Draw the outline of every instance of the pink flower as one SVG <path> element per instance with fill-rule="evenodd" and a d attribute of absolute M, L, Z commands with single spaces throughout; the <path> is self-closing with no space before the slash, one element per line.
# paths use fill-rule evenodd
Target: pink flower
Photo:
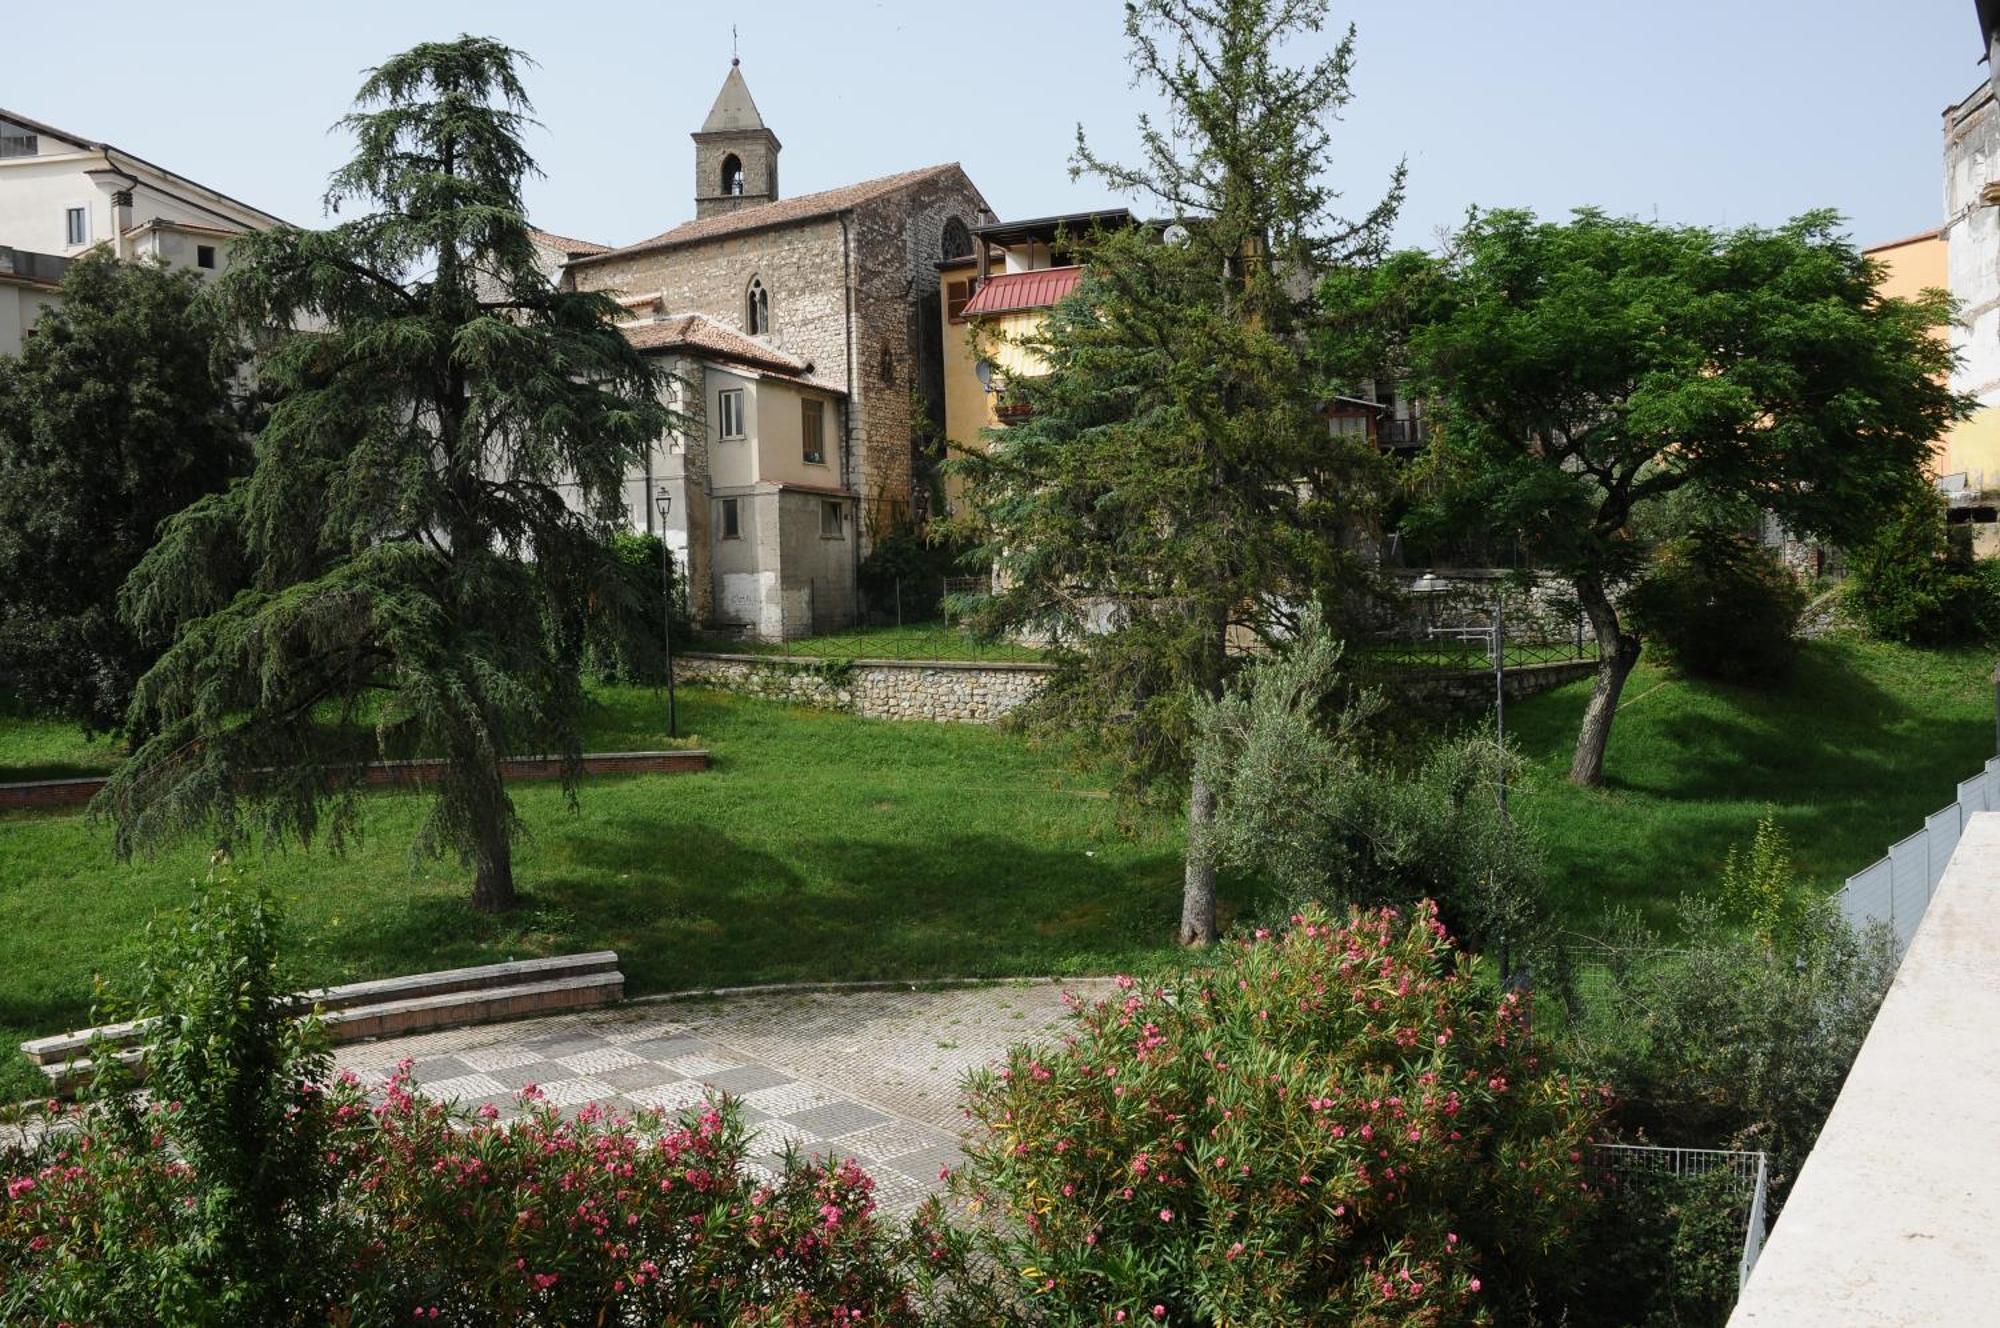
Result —
<path fill-rule="evenodd" d="M 1159 1218 L 1164 1223 L 1170 1223 L 1173 1218 L 1173 1211 L 1169 1208 L 1162 1208 L 1159 1212 Z"/>
<path fill-rule="evenodd" d="M 1475 1293 L 1479 1292 L 1482 1288 L 1482 1283 L 1477 1277 L 1470 1279 L 1468 1284 L 1469 1290 Z"/>

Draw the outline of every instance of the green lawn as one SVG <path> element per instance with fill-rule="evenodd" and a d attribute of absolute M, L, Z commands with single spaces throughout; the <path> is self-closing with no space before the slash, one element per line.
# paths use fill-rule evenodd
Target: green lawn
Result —
<path fill-rule="evenodd" d="M 342 857 L 295 851 L 240 860 L 289 900 L 305 979 L 340 981 L 605 946 L 619 950 L 634 993 L 747 982 L 1101 971 L 1139 963 L 1171 933 L 1178 908 L 1179 832 L 1170 821 L 1142 819 L 1132 834 L 1101 786 L 1019 739 L 972 726 L 885 723 L 687 689 L 680 696 L 681 723 L 715 752 L 710 773 L 590 780 L 573 815 L 554 785 L 522 784 L 513 792 L 532 835 L 517 853 L 517 875 L 529 906 L 504 920 L 481 919 L 463 905 L 468 876 L 453 863 L 411 864 L 406 850 L 423 803 L 409 795 L 381 794 L 367 800 L 365 840 Z M 198 844 L 125 866 L 112 861 L 108 829 L 76 814 L 0 814 L 0 1047 L 79 1022 L 87 1013 L 92 973 L 125 977 L 149 917 L 182 903 L 206 856 Z M 660 746 L 664 704 L 647 688 L 609 692 L 586 740 L 596 750 Z M 33 1084 L 22 1059 L 0 1062 L 0 1100 Z"/>
<path fill-rule="evenodd" d="M 1517 703 L 1509 709 L 1509 729 L 1535 766 L 1512 804 L 1547 837 L 1555 885 L 1580 929 L 1589 930 L 1613 902 L 1636 905 L 1657 925 L 1671 924 L 1677 897 L 1713 888 L 1729 846 L 1747 840 L 1767 807 L 1791 837 L 1796 864 L 1827 891 L 1884 853 L 1891 843 L 1921 828 L 1923 816 L 1953 801 L 1957 782 L 1977 772 L 1994 747 L 1992 654 L 1977 652 L 1927 652 L 1867 642 L 1808 642 L 1790 685 L 1771 694 L 1679 680 L 1655 665 L 1642 664 L 1628 682 L 1610 741 L 1603 790 L 1579 790 L 1564 779 L 1590 684 L 1581 682 Z"/>
<path fill-rule="evenodd" d="M 0 696 L 0 783 L 20 782 L 102 774 L 116 765 L 122 750 L 117 740 L 103 736 L 87 740 L 75 724 L 60 720 L 23 716 Z"/>

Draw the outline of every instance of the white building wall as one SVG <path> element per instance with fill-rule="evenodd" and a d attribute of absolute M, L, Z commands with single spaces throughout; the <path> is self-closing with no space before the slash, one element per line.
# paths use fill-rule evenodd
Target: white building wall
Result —
<path fill-rule="evenodd" d="M 1947 114 L 1945 154 L 1945 230 L 1950 291 L 1961 307 L 1951 337 L 1963 360 L 1951 379 L 1954 389 L 1977 396 L 1983 404 L 2000 404 L 2000 207 L 1984 198 L 1988 186 L 2000 184 L 2000 116 L 1990 87 L 1982 84 L 1981 90 Z"/>

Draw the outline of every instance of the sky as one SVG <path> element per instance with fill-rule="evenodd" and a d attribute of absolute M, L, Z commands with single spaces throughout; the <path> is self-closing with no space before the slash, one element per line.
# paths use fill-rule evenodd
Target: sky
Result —
<path fill-rule="evenodd" d="M 8 61 L 0 106 L 132 152 L 299 224 L 319 223 L 326 176 L 346 158 L 348 141 L 328 128 L 347 109 L 365 68 L 414 43 L 473 31 L 506 40 L 536 61 L 527 78 L 539 122 L 528 143 L 545 174 L 526 191 L 533 221 L 547 230 L 609 244 L 643 239 L 693 215 L 692 143 L 736 50 L 763 117 L 783 143 L 781 186 L 791 196 L 934 163 L 958 160 L 1002 218 L 1023 218 L 1130 202 L 1067 170 L 1079 123 L 1105 155 L 1129 155 L 1135 117 L 1152 103 L 1133 83 L 1116 0 L 1012 0 L 996 5 L 913 0 L 602 0 L 573 8 L 546 0 L 183 3 L 164 8 L 113 1 L 76 13 L 68 42 L 34 42 L 36 59 Z M 1375 201 L 1398 159 L 1410 167 L 1398 242 L 1428 246 L 1471 207 L 1526 206 L 1551 216 L 1588 204 L 1619 214 L 1706 225 L 1775 224 L 1812 207 L 1839 209 L 1862 245 L 1903 237 L 1941 223 L 1941 112 L 1984 78 L 1973 0 L 1333 0 L 1333 26 L 1358 28 L 1354 99 L 1336 127 L 1329 180 L 1357 214 Z M 1298 48 L 1303 57 L 1332 44 L 1332 30 Z"/>

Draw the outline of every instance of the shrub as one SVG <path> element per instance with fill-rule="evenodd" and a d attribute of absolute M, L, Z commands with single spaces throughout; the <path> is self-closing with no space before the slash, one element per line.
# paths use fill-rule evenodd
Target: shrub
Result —
<path fill-rule="evenodd" d="M 1871 633 L 1882 639 L 1927 646 L 1946 646 L 1990 640 L 2000 631 L 2000 566 L 1975 560 L 1966 531 L 1948 526 L 1943 496 L 1927 489 L 1916 496 L 1870 540 L 1850 553 L 1851 601 Z"/>
<path fill-rule="evenodd" d="M 1732 530 L 1704 526 L 1662 547 L 1650 574 L 1636 585 L 1625 600 L 1635 629 L 1688 675 L 1731 683 L 1768 684 L 1787 677 L 1797 657 L 1797 628 L 1807 600 L 1803 589 L 1775 555 L 1750 538 Z"/>
<path fill-rule="evenodd" d="M 1077 1008 L 1071 1032 L 1056 1047 L 1014 1049 L 1002 1070 L 973 1077 L 968 1110 L 982 1129 L 953 1185 L 1000 1219 L 988 1239 L 996 1261 L 1018 1277 L 1033 1310 L 1054 1323 L 1470 1324 L 1524 1303 L 1592 1203 L 1580 1153 L 1600 1114 L 1600 1095 L 1557 1070 L 1530 1029 L 1526 997 L 1496 993 L 1425 905 L 1406 918 L 1391 910 L 1352 913 L 1339 925 L 1312 909 L 1282 936 L 1234 944 L 1215 968 L 1188 973 L 1152 990 L 1121 977 L 1121 998 Z"/>
<path fill-rule="evenodd" d="M 1562 969 L 1559 927 L 1544 898 L 1544 860 L 1538 841 L 1498 805 L 1499 785 L 1520 777 L 1520 762 L 1485 735 L 1435 740 L 1413 760 L 1395 764 L 1369 752 L 1368 735 L 1379 706 L 1373 697 L 1341 700 L 1340 648 L 1311 615 L 1290 647 L 1243 670 L 1222 700 L 1198 707 L 1196 769 L 1218 796 L 1213 828 L 1193 846 L 1225 867 L 1257 875 L 1277 886 L 1289 912 L 1310 901 L 1339 911 L 1349 904 L 1406 906 L 1422 899 L 1434 899 L 1448 928 L 1511 971 L 1524 963 L 1556 982 Z"/>
<path fill-rule="evenodd" d="M 603 580 L 592 589 L 585 637 L 586 669 L 603 682 L 649 683 L 663 680 L 665 675 L 664 615 L 670 598 L 674 616 L 673 629 L 682 642 L 692 640 L 682 563 L 677 559 L 671 569 L 671 586 L 663 586 L 663 541 L 652 533 L 625 531 L 613 535 L 605 545 L 607 569 Z"/>
<path fill-rule="evenodd" d="M 1760 1149 L 1772 1154 L 1772 1192 L 1780 1198 L 1813 1144 L 1896 971 L 1896 950 L 1886 928 L 1853 931 L 1830 903 L 1822 902 L 1799 918 L 1792 943 L 1775 948 L 1731 923 L 1712 906 L 1692 901 L 1683 904 L 1682 947 L 1668 950 L 1644 928 L 1627 924 L 1605 987 L 1585 1006 L 1580 1053 L 1616 1092 L 1618 1124 L 1655 1142 L 1675 1146 Z"/>
<path fill-rule="evenodd" d="M 732 1106 L 710 1105 L 674 1122 L 654 1113 L 632 1122 L 587 1109 L 569 1120 L 544 1103 L 505 1127 L 490 1107 L 474 1116 L 416 1095 L 403 1067 L 387 1082 L 378 1106 L 351 1073 L 329 1081 L 316 1028 L 292 1020 L 275 980 L 276 915 L 267 896 L 225 883 L 205 891 L 187 923 L 163 935 L 147 989 L 167 1014 L 152 1025 L 145 1055 L 154 1093 L 146 1105 L 105 1078 L 79 1106 L 51 1106 L 48 1126 L 0 1148 L 0 1321 L 10 1325 L 314 1325 L 424 1322 L 458 1326 L 617 1324 L 793 1326 L 997 1322 L 963 1263 L 966 1246 L 932 1204 L 905 1228 L 879 1219 L 869 1178 L 851 1163 L 789 1157 L 775 1182 L 752 1179 L 745 1132 Z"/>
<path fill-rule="evenodd" d="M 1770 814 L 1761 817 L 1748 849 L 1738 845 L 1730 847 L 1723 866 L 1719 898 L 1723 913 L 1732 921 L 1744 923 L 1768 949 L 1790 953 L 1803 944 L 1810 911 L 1801 895 L 1786 836 Z"/>

